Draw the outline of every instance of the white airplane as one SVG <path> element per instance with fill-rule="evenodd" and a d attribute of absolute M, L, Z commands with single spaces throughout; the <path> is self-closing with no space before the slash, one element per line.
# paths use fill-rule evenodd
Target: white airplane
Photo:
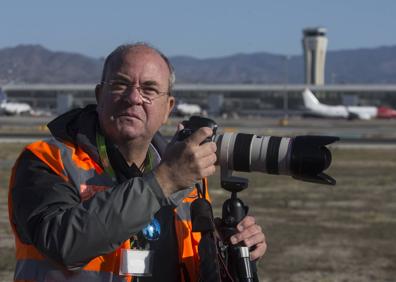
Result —
<path fill-rule="evenodd" d="M 198 105 L 196 104 L 180 103 L 175 106 L 175 114 L 178 116 L 185 116 L 200 115 L 202 112 L 202 108 Z"/>
<path fill-rule="evenodd" d="M 30 105 L 26 103 L 8 102 L 6 96 L 2 91 L 0 87 L 0 114 L 11 115 L 17 115 L 28 114 L 30 115 L 33 111 Z"/>
<path fill-rule="evenodd" d="M 396 110 L 387 107 L 363 106 L 351 106 L 335 105 L 337 106 L 322 104 L 307 87 L 303 92 L 303 99 L 305 107 L 309 110 L 309 115 L 320 117 L 331 118 L 336 118 L 357 119 L 368 120 L 374 118 L 396 118 Z"/>

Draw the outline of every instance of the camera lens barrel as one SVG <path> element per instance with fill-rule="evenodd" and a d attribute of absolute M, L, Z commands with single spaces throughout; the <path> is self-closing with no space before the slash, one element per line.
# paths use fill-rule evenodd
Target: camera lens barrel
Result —
<path fill-rule="evenodd" d="M 250 150 L 252 138 L 255 136 L 252 134 L 236 134 L 235 136 L 235 140 L 233 154 L 233 166 L 234 170 L 247 172 L 251 171 L 250 166 L 251 161 L 250 159 L 251 155 Z"/>
<path fill-rule="evenodd" d="M 316 136 L 310 135 L 291 137 L 265 136 L 258 136 L 253 134 L 237 133 L 231 133 L 227 132 L 222 135 L 216 135 L 217 125 L 213 120 L 197 116 L 192 116 L 189 120 L 183 121 L 184 128 L 179 134 L 177 140 L 181 141 L 188 137 L 201 127 L 208 127 L 212 128 L 214 135 L 206 139 L 203 143 L 213 141 L 217 142 L 217 163 L 223 169 L 245 172 L 255 171 L 270 174 L 276 174 L 289 175 L 298 180 L 306 181 L 324 184 L 335 185 L 336 181 L 330 176 L 322 172 L 329 167 L 331 162 L 331 152 L 324 146 L 339 140 L 339 137 L 329 136 Z"/>
<path fill-rule="evenodd" d="M 263 172 L 270 174 L 289 174 L 290 160 L 291 138 L 286 137 L 266 136 L 258 136 L 253 134 L 235 133 L 225 133 L 221 136 L 217 136 L 218 154 L 218 158 L 222 166 L 224 165 L 231 170 L 246 172 L 256 171 Z"/>
<path fill-rule="evenodd" d="M 218 156 L 219 164 L 231 170 L 246 172 L 256 171 L 271 174 L 276 174 L 289 175 L 303 178 L 307 176 L 314 178 L 324 170 L 328 168 L 331 162 L 331 152 L 324 146 L 337 140 L 337 137 L 321 136 L 303 136 L 289 137 L 267 136 L 258 136 L 253 134 L 237 133 L 225 133 L 221 135 L 214 137 L 218 147 Z"/>

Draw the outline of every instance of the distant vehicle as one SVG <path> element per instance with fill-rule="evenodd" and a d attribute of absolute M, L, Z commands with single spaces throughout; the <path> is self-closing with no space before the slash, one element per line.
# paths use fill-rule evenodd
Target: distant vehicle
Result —
<path fill-rule="evenodd" d="M 175 107 L 175 114 L 178 116 L 183 116 L 181 117 L 196 115 L 200 115 L 202 112 L 202 108 L 197 104 L 190 104 L 182 102 L 183 103 L 178 103 Z"/>
<path fill-rule="evenodd" d="M 9 115 L 22 115 L 26 114 L 30 115 L 33 111 L 30 105 L 26 103 L 8 102 L 5 93 L 0 89 L 0 114 Z"/>
<path fill-rule="evenodd" d="M 303 92 L 303 97 L 304 105 L 309 112 L 308 113 L 309 116 L 313 116 L 327 118 L 336 118 L 355 119 L 370 120 L 368 119 L 379 118 L 385 119 L 392 118 L 396 118 L 396 110 L 388 107 L 380 106 L 382 107 L 368 106 L 360 106 L 328 105 L 320 103 L 313 93 L 307 87 Z"/>

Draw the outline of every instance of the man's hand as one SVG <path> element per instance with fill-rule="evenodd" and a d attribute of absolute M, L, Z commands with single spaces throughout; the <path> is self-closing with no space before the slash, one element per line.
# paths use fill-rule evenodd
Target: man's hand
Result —
<path fill-rule="evenodd" d="M 240 242 L 243 242 L 245 246 L 249 247 L 250 251 L 250 259 L 253 261 L 259 259 L 263 256 L 266 251 L 267 247 L 265 236 L 263 232 L 261 227 L 255 223 L 255 218 L 251 216 L 246 216 L 237 226 L 238 233 L 234 234 L 230 239 L 232 244 L 236 244 Z"/>
<path fill-rule="evenodd" d="M 167 148 L 160 164 L 154 171 L 156 177 L 162 188 L 164 193 L 167 197 L 178 190 L 186 188 L 191 186 L 195 183 L 203 178 L 213 174 L 215 172 L 216 152 L 216 144 L 213 142 L 209 142 L 201 144 L 205 139 L 213 134 L 213 130 L 207 127 L 202 127 L 196 131 L 189 137 L 182 141 L 177 141 L 175 137 Z M 178 131 L 182 130 L 180 126 Z"/>

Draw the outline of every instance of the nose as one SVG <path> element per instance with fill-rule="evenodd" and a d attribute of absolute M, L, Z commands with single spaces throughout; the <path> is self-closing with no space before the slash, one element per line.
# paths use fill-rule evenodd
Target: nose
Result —
<path fill-rule="evenodd" d="M 138 104 L 137 105 L 143 104 L 142 96 L 141 96 L 139 88 L 135 86 L 131 86 L 128 90 L 129 91 L 126 91 L 124 96 L 127 101 L 132 105 Z"/>

